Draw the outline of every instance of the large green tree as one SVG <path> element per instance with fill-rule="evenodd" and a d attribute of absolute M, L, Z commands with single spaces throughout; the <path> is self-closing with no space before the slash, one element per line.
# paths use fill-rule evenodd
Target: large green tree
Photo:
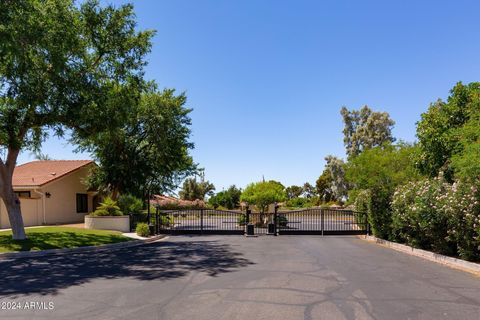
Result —
<path fill-rule="evenodd" d="M 480 109 L 480 83 L 476 82 L 465 85 L 459 81 L 451 91 L 447 101 L 439 100 L 431 104 L 427 112 L 423 113 L 420 120 L 417 125 L 417 134 L 420 153 L 417 162 L 419 169 L 425 174 L 431 177 L 436 177 L 441 170 L 448 181 L 452 182 L 454 178 L 454 166 L 452 166 L 452 157 L 457 155 L 456 163 L 461 172 L 464 165 L 470 167 L 476 164 L 466 160 L 472 156 L 462 157 L 463 150 L 467 150 L 468 154 L 475 156 L 477 152 L 473 144 L 477 139 L 475 136 L 478 129 L 478 121 L 476 120 Z M 472 122 L 467 126 L 471 118 Z"/>
<path fill-rule="evenodd" d="M 469 121 L 461 128 L 457 131 L 459 139 L 459 146 L 460 152 L 454 154 L 451 159 L 451 166 L 455 173 L 455 177 L 461 180 L 479 181 L 480 175 L 480 129 L 480 107 L 472 115 Z"/>
<path fill-rule="evenodd" d="M 332 180 L 333 182 L 332 176 L 329 170 L 325 169 L 320 176 L 316 181 L 316 192 L 319 197 L 320 197 L 321 201 L 326 202 L 334 201 L 335 197 L 332 190 Z"/>
<path fill-rule="evenodd" d="M 0 160 L 0 196 L 6 205 L 14 239 L 26 239 L 19 201 L 12 188 L 12 176 L 20 150 L 38 150 L 49 129 L 61 136 L 66 128 L 71 130 L 78 136 L 87 136 L 116 124 L 116 115 L 124 113 L 130 104 L 123 104 L 119 110 L 118 104 L 110 103 L 112 99 L 134 100 L 138 98 L 135 94 L 142 82 L 144 57 L 150 50 L 153 31 L 137 32 L 132 5 L 100 7 L 98 1 L 88 0 L 76 5 L 72 0 L 0 0 L 0 146 L 5 156 Z"/>
<path fill-rule="evenodd" d="M 344 136 L 344 142 L 346 149 L 347 156 L 350 158 L 359 154 L 363 151 L 370 148 L 381 145 L 385 143 L 394 141 L 391 131 L 395 122 L 392 120 L 387 112 L 376 112 L 372 110 L 366 105 L 359 110 L 354 110 L 350 111 L 345 107 L 341 107 L 341 113 L 344 123 L 344 128 L 343 132 Z"/>
<path fill-rule="evenodd" d="M 140 197 L 144 197 L 152 193 L 163 193 L 174 190 L 183 179 L 194 172 L 196 168 L 188 152 L 194 145 L 189 141 L 191 120 L 188 116 L 191 110 L 185 107 L 186 99 L 185 94 L 175 95 L 173 90 L 157 91 L 156 86 L 152 85 L 141 96 L 138 104 L 133 104 L 125 122 L 116 128 L 93 135 L 86 139 L 78 139 L 82 149 L 91 151 L 99 164 L 92 173 L 89 180 L 90 185 L 100 190 L 104 190 L 116 199 L 118 195 L 127 193 Z"/>
<path fill-rule="evenodd" d="M 198 181 L 196 176 L 192 178 L 187 178 L 184 182 L 181 190 L 179 193 L 180 198 L 183 200 L 204 200 L 207 195 L 212 196 L 215 189 L 215 186 L 207 180 L 205 180 L 204 173 L 200 172 Z"/>
<path fill-rule="evenodd" d="M 316 193 L 316 191 L 315 187 L 308 182 L 304 183 L 304 184 L 302 188 L 303 190 L 303 196 L 309 199 L 314 197 Z"/>
<path fill-rule="evenodd" d="M 242 193 L 241 197 L 241 201 L 246 202 L 250 205 L 254 205 L 263 215 L 267 210 L 269 205 L 276 202 L 280 202 L 286 200 L 287 196 L 284 186 L 280 183 L 276 181 L 261 181 L 263 182 L 252 183 L 248 185 Z"/>
<path fill-rule="evenodd" d="M 219 206 L 224 207 L 228 209 L 234 209 L 240 205 L 240 198 L 242 191 L 234 185 L 231 185 L 227 190 L 221 191 L 209 198 L 209 204 L 215 208 Z"/>
<path fill-rule="evenodd" d="M 295 185 L 291 185 L 293 186 L 290 186 L 285 189 L 287 196 L 288 199 L 296 198 L 301 196 L 302 195 L 304 191 L 303 187 Z"/>
<path fill-rule="evenodd" d="M 326 165 L 326 170 L 330 173 L 331 177 L 330 185 L 330 189 L 333 195 L 337 200 L 342 201 L 347 197 L 348 193 L 349 186 L 345 176 L 345 162 L 341 159 L 334 156 L 330 155 L 325 157 Z"/>
<path fill-rule="evenodd" d="M 368 197 L 366 207 L 370 208 L 370 212 L 368 212 L 368 218 L 375 234 L 382 237 L 386 237 L 390 234 L 391 212 L 391 201 L 396 187 L 409 181 L 419 178 L 419 174 L 415 168 L 414 163 L 417 147 L 403 143 L 396 145 L 385 145 L 367 150 L 356 157 L 350 160 L 346 166 L 346 178 L 352 187 L 350 194 L 349 201 L 354 202 L 361 191 L 367 191 Z"/>

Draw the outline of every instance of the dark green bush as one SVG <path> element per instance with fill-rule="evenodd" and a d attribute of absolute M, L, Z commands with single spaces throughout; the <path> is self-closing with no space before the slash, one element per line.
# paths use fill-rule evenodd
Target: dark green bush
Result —
<path fill-rule="evenodd" d="M 277 222 L 280 227 L 287 227 L 288 222 L 288 218 L 284 215 L 280 214 L 278 214 L 277 218 Z"/>
<path fill-rule="evenodd" d="M 148 237 L 150 234 L 150 232 L 148 224 L 144 223 L 138 223 L 136 227 L 136 234 L 142 237 Z"/>
<path fill-rule="evenodd" d="M 311 206 L 311 202 L 310 199 L 301 197 L 295 197 L 297 198 L 292 198 L 286 201 L 286 207 L 291 208 L 300 208 L 309 207 Z"/>
<path fill-rule="evenodd" d="M 391 195 L 389 191 L 378 188 L 371 190 L 362 190 L 358 192 L 354 204 L 356 212 L 365 212 L 368 218 L 368 222 L 374 235 L 380 238 L 387 239 L 391 239 L 391 214 L 390 201 Z M 358 222 L 364 222 L 364 215 L 359 214 L 357 218 L 362 220 Z"/>
<path fill-rule="evenodd" d="M 240 215 L 237 219 L 237 223 L 242 226 L 244 226 L 246 223 L 246 214 L 244 214 Z"/>
<path fill-rule="evenodd" d="M 130 194 L 123 194 L 125 195 L 121 195 L 118 199 L 118 206 L 123 213 L 127 214 L 138 214 L 142 212 L 143 206 L 143 201 L 140 199 Z"/>

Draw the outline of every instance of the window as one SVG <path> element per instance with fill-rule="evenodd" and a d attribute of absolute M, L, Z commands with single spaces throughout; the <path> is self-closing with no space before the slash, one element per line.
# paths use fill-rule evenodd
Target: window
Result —
<path fill-rule="evenodd" d="M 88 211 L 88 195 L 86 194 L 76 194 L 76 201 L 77 213 L 87 213 Z"/>
<path fill-rule="evenodd" d="M 31 198 L 31 192 L 29 191 L 16 191 L 15 194 L 20 198 Z"/>

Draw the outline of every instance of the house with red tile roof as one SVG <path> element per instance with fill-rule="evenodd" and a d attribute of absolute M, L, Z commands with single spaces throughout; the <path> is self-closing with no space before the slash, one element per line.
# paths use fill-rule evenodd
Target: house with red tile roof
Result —
<path fill-rule="evenodd" d="M 93 211 L 96 204 L 96 192 L 88 190 L 83 181 L 88 177 L 91 168 L 97 164 L 90 160 L 44 160 L 42 161 L 35 161 L 19 165 L 15 168 L 13 176 L 13 187 L 20 200 L 23 219 L 25 226 L 32 226 L 50 224 L 59 224 L 83 222 L 85 215 Z M 0 199 L 0 228 L 9 228 L 10 224 L 4 203 Z"/>

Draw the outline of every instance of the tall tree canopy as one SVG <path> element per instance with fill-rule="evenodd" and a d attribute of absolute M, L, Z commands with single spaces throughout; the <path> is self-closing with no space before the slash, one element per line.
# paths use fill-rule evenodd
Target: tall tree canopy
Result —
<path fill-rule="evenodd" d="M 291 185 L 293 186 L 290 186 L 285 189 L 287 196 L 288 199 L 299 197 L 303 194 L 304 190 L 303 187 L 295 185 Z"/>
<path fill-rule="evenodd" d="M 49 128 L 61 136 L 65 129 L 71 129 L 76 135 L 85 137 L 116 124 L 116 115 L 124 113 L 130 104 L 119 105 L 110 101 L 115 99 L 132 100 L 139 99 L 135 93 L 142 84 L 144 57 L 150 50 L 153 31 L 138 32 L 135 28 L 136 24 L 132 5 L 100 7 L 98 1 L 88 0 L 78 5 L 71 0 L 30 0 L 0 1 L 0 147 L 5 155 L 0 161 L 0 196 L 6 205 L 14 239 L 25 239 L 20 203 L 12 188 L 12 177 L 18 154 L 22 149 L 37 150 L 46 136 Z"/>
<path fill-rule="evenodd" d="M 303 196 L 309 199 L 315 196 L 316 192 L 316 190 L 314 186 L 312 186 L 309 182 L 305 182 L 303 186 Z"/>
<path fill-rule="evenodd" d="M 344 161 L 336 157 L 330 155 L 325 158 L 326 162 L 326 170 L 330 173 L 331 177 L 330 188 L 333 195 L 336 199 L 341 201 L 347 197 L 348 191 L 348 184 L 345 175 L 345 165 Z"/>
<path fill-rule="evenodd" d="M 204 200 L 207 195 L 212 196 L 215 189 L 215 186 L 207 180 L 205 180 L 204 174 L 202 171 L 199 175 L 200 179 L 198 181 L 196 176 L 192 178 L 187 178 L 184 182 L 181 190 L 179 193 L 180 198 L 183 200 Z"/>
<path fill-rule="evenodd" d="M 285 187 L 280 183 L 276 181 L 264 181 L 262 182 L 252 183 L 248 185 L 242 193 L 241 197 L 241 201 L 247 202 L 251 205 L 255 205 L 262 214 L 265 213 L 269 205 L 276 202 L 280 202 L 286 200 L 287 196 L 285 191 Z"/>
<path fill-rule="evenodd" d="M 420 120 L 417 125 L 417 136 L 419 141 L 420 153 L 417 164 L 420 170 L 425 174 L 431 177 L 437 176 L 441 170 L 446 179 L 451 182 L 454 176 L 454 168 L 452 165 L 451 157 L 457 155 L 456 159 L 457 167 L 463 172 L 462 167 L 466 166 L 470 168 L 476 164 L 467 160 L 473 155 L 473 158 L 477 153 L 475 143 L 478 143 L 478 118 L 480 111 L 480 83 L 476 82 L 465 85 L 459 81 L 451 91 L 449 96 L 446 102 L 439 100 L 431 104 L 427 112 L 423 113 Z M 464 150 L 468 151 L 469 155 L 461 156 Z"/>
<path fill-rule="evenodd" d="M 396 145 L 385 145 L 367 150 L 350 161 L 346 166 L 346 177 L 352 188 L 350 194 L 349 201 L 354 202 L 359 194 L 366 191 L 368 195 L 366 207 L 370 208 L 368 214 L 368 218 L 376 235 L 385 236 L 389 234 L 391 219 L 391 201 L 396 187 L 408 181 L 418 179 L 419 175 L 414 166 L 414 157 L 417 151 L 415 146 L 410 145 L 403 143 Z"/>
<path fill-rule="evenodd" d="M 174 190 L 183 179 L 195 171 L 195 165 L 188 152 L 194 145 L 189 141 L 191 120 L 188 116 L 191 110 L 184 107 L 186 100 L 185 94 L 175 95 L 173 90 L 158 91 L 153 85 L 142 94 L 138 104 L 133 104 L 126 121 L 116 128 L 93 135 L 86 139 L 73 139 L 81 145 L 81 149 L 91 151 L 100 165 L 94 169 L 89 179 L 89 184 L 97 189 L 108 191 L 115 200 L 119 194 L 129 193 L 138 197 L 143 197 L 150 193 L 163 193 Z"/>
<path fill-rule="evenodd" d="M 367 105 L 358 110 L 349 111 L 346 107 L 342 107 L 341 112 L 344 123 L 344 128 L 343 132 L 344 136 L 344 142 L 346 149 L 347 157 L 353 157 L 365 150 L 377 146 L 379 146 L 387 142 L 392 142 L 395 140 L 392 135 L 391 131 L 395 122 L 392 120 L 387 112 L 373 112 Z"/>
<path fill-rule="evenodd" d="M 209 204 L 216 208 L 220 206 L 224 207 L 228 209 L 234 209 L 240 205 L 240 198 L 242 191 L 234 185 L 232 185 L 226 190 L 219 192 L 213 196 L 209 200 Z"/>
<path fill-rule="evenodd" d="M 323 202 L 327 202 L 334 201 L 335 197 L 332 190 L 332 181 L 333 181 L 331 172 L 327 169 L 325 169 L 320 176 L 316 181 L 316 192 L 320 198 Z"/>

